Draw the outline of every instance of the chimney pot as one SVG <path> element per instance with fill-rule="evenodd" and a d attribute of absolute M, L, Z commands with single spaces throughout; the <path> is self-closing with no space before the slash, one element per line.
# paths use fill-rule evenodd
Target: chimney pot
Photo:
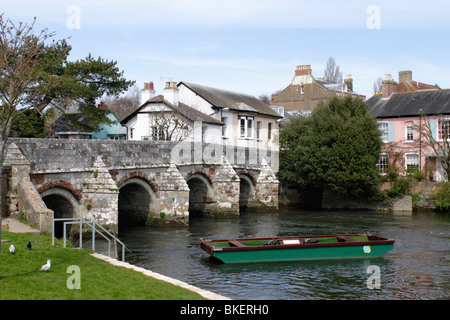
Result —
<path fill-rule="evenodd" d="M 107 104 L 102 101 L 98 106 L 98 109 L 101 110 L 108 110 L 108 108 Z"/>
<path fill-rule="evenodd" d="M 154 83 L 152 82 L 144 82 L 144 89 L 141 90 L 141 105 L 143 104 L 150 99 L 154 97 L 155 97 Z"/>
<path fill-rule="evenodd" d="M 148 82 L 150 83 L 145 82 L 144 85 L 144 89 L 147 90 L 154 90 L 154 83 L 152 82 Z"/>
<path fill-rule="evenodd" d="M 295 72 L 295 76 L 307 75 L 311 75 L 311 65 L 299 65 L 301 66 L 297 66 Z"/>
<path fill-rule="evenodd" d="M 164 100 L 165 100 L 174 105 L 177 106 L 179 101 L 179 90 L 176 82 L 166 82 L 166 87 L 165 87 L 163 92 L 164 94 Z"/>
<path fill-rule="evenodd" d="M 347 92 L 352 92 L 353 90 L 353 80 L 351 75 L 347 75 L 349 76 L 345 76 L 344 82 L 347 87 Z"/>
<path fill-rule="evenodd" d="M 399 74 L 399 83 L 404 80 L 407 81 L 412 81 L 412 71 L 408 70 L 404 71 L 400 71 Z"/>
<path fill-rule="evenodd" d="M 388 74 L 385 75 L 385 80 L 382 81 L 382 88 L 381 86 L 382 96 L 383 98 L 387 98 L 393 93 L 397 92 L 397 88 L 398 84 L 393 80 L 392 75 Z"/>

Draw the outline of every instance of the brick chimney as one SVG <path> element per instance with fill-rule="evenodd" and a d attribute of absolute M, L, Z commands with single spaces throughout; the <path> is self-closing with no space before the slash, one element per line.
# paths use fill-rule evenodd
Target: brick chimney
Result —
<path fill-rule="evenodd" d="M 141 105 L 145 103 L 146 101 L 155 97 L 155 93 L 154 86 L 153 82 L 144 82 L 144 89 L 141 90 Z"/>
<path fill-rule="evenodd" d="M 385 80 L 382 81 L 381 92 L 382 90 L 382 98 L 388 98 L 392 93 L 397 92 L 397 88 L 398 84 L 393 80 L 392 75 L 388 74 L 385 75 Z"/>
<path fill-rule="evenodd" d="M 98 109 L 101 110 L 108 110 L 108 108 L 107 104 L 102 101 L 98 106 Z"/>
<path fill-rule="evenodd" d="M 300 85 L 313 83 L 313 81 L 311 65 L 301 65 L 296 67 L 295 72 L 295 76 L 292 82 L 293 85 Z"/>
<path fill-rule="evenodd" d="M 166 85 L 163 92 L 164 96 L 164 100 L 176 106 L 178 106 L 179 98 L 179 90 L 176 82 L 166 82 Z"/>
<path fill-rule="evenodd" d="M 295 70 L 295 76 L 311 75 L 311 66 L 309 65 L 299 65 L 301 66 L 297 66 Z"/>
<path fill-rule="evenodd" d="M 347 88 L 347 92 L 353 92 L 353 80 L 351 75 L 347 75 L 349 76 L 345 76 L 344 82 Z"/>

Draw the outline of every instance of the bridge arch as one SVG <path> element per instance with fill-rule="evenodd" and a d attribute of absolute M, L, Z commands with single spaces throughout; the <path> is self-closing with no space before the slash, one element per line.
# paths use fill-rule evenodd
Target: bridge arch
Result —
<path fill-rule="evenodd" d="M 138 177 L 132 177 L 122 182 L 119 186 L 118 209 L 119 219 L 118 217 L 119 228 L 125 226 L 142 225 L 146 225 L 151 213 L 157 212 L 158 202 L 156 186 L 145 179 Z"/>
<path fill-rule="evenodd" d="M 245 172 L 239 172 L 238 175 L 240 180 L 240 184 L 239 205 L 240 211 L 244 211 L 246 209 L 251 205 L 251 201 L 255 198 L 255 181 L 253 177 L 249 174 Z"/>
<path fill-rule="evenodd" d="M 77 217 L 79 209 L 79 204 L 77 199 L 71 192 L 64 188 L 56 187 L 52 187 L 54 188 L 49 188 L 40 193 L 42 199 L 46 205 L 49 209 L 53 210 L 55 219 L 62 218 L 70 218 Z M 55 222 L 55 236 L 59 238 L 63 236 L 63 222 Z M 70 229 L 71 225 L 69 224 L 67 227 L 67 234 L 70 234 Z"/>
<path fill-rule="evenodd" d="M 213 202 L 214 193 L 214 189 L 211 181 L 206 175 L 200 172 L 196 172 L 189 176 L 186 181 L 190 190 L 189 195 L 189 213 L 190 217 L 204 214 L 207 208 L 207 204 Z"/>

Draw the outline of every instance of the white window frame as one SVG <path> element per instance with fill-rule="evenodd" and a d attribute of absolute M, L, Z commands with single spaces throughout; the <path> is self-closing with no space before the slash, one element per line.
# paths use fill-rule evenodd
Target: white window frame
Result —
<path fill-rule="evenodd" d="M 223 116 L 221 119 L 222 122 L 224 123 L 222 127 L 222 138 L 227 138 L 226 135 L 227 128 L 228 122 L 228 117 Z"/>
<path fill-rule="evenodd" d="M 204 125 L 202 125 L 202 141 L 205 142 L 206 140 L 206 139 L 208 132 L 208 126 Z"/>
<path fill-rule="evenodd" d="M 407 174 L 411 174 L 415 172 L 419 172 L 421 170 L 420 165 L 420 155 L 417 153 L 405 153 L 405 171 Z M 414 170 L 410 170 L 410 168 L 417 168 Z M 416 159 L 412 159 L 413 156 Z M 417 159 L 417 162 L 413 160 Z"/>
<path fill-rule="evenodd" d="M 414 126 L 411 124 L 405 124 L 405 142 L 409 143 L 414 142 Z"/>
<path fill-rule="evenodd" d="M 261 137 L 261 133 L 262 123 L 261 121 L 257 121 L 256 124 L 256 137 L 257 141 L 261 141 L 262 140 Z"/>
<path fill-rule="evenodd" d="M 383 153 L 381 154 L 380 155 L 377 164 L 378 171 L 380 175 L 385 175 L 388 173 L 389 163 L 389 159 L 388 154 L 384 153 Z"/>
<path fill-rule="evenodd" d="M 388 122 L 379 122 L 378 124 L 379 126 L 380 136 L 383 143 L 387 143 L 388 141 L 388 129 L 389 127 Z"/>
<path fill-rule="evenodd" d="M 450 118 L 442 118 L 437 120 L 437 137 L 438 141 L 442 141 L 444 140 L 443 137 L 444 133 L 446 136 L 446 141 L 450 141 Z M 444 122 L 446 125 L 445 129 L 444 127 Z"/>
<path fill-rule="evenodd" d="M 271 141 L 273 136 L 273 123 L 269 122 L 268 125 L 268 141 Z"/>
<path fill-rule="evenodd" d="M 239 122 L 239 139 L 253 139 L 253 129 L 254 117 L 252 116 L 239 116 L 238 119 L 239 119 L 238 124 Z"/>

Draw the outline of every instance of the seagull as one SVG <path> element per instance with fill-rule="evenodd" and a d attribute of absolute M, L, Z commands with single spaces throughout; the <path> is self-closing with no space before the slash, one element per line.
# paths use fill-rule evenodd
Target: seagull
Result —
<path fill-rule="evenodd" d="M 44 265 L 37 269 L 35 270 L 45 271 L 49 270 L 51 265 L 51 260 L 47 260 L 47 263 Z"/>
<path fill-rule="evenodd" d="M 14 254 L 15 253 L 15 249 L 14 245 L 11 245 L 9 248 L 10 253 Z"/>

